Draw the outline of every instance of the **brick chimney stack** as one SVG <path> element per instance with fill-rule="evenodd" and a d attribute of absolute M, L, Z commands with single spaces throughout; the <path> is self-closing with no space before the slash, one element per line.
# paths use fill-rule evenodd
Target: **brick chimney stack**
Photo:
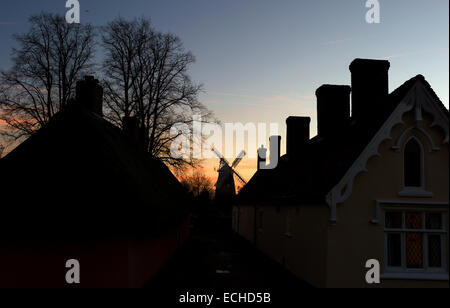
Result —
<path fill-rule="evenodd" d="M 316 90 L 317 101 L 317 111 L 318 131 L 318 135 L 323 137 L 332 135 L 338 133 L 349 124 L 350 118 L 350 94 L 351 90 L 350 86 L 342 85 L 323 85 Z"/>
<path fill-rule="evenodd" d="M 371 116 L 373 117 L 376 112 L 383 109 L 388 102 L 389 84 L 388 72 L 390 67 L 390 62 L 385 60 L 355 59 L 350 65 L 352 88 L 352 117 L 357 118 Z"/>
<path fill-rule="evenodd" d="M 131 116 L 133 117 L 124 117 L 122 121 L 123 129 L 124 135 L 125 133 L 126 138 L 136 145 L 141 148 L 145 148 L 145 141 L 144 134 L 145 134 L 139 124 L 139 119 L 135 116 Z"/>
<path fill-rule="evenodd" d="M 305 145 L 310 139 L 310 127 L 311 117 L 298 117 L 292 116 L 288 117 L 286 121 L 287 129 L 286 152 L 290 159 L 294 159 L 298 156 Z"/>
<path fill-rule="evenodd" d="M 103 88 L 99 85 L 99 81 L 92 76 L 85 76 L 84 80 L 78 81 L 76 87 L 76 101 L 90 111 L 95 113 L 103 117 Z"/>

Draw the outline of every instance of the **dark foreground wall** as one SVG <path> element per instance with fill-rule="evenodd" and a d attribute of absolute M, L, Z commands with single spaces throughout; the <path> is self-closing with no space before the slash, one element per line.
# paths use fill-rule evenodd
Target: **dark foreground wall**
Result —
<path fill-rule="evenodd" d="M 27 287 L 51 287 L 62 288 L 66 287 L 99 288 L 129 288 L 142 287 L 154 277 L 182 243 L 189 238 L 189 217 L 178 227 L 167 231 L 158 236 L 140 239 L 132 238 L 75 243 L 69 244 L 64 242 L 39 244 L 10 244 L 1 243 L 0 252 L 0 288 Z M 80 263 L 80 285 L 67 285 L 65 278 L 68 269 L 64 266 L 69 259 L 77 259 Z"/>

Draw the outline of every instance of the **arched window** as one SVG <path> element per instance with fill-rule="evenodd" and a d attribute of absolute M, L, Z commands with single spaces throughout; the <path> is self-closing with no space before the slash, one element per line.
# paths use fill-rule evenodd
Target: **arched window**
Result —
<path fill-rule="evenodd" d="M 423 187 L 423 165 L 422 148 L 416 138 L 412 138 L 405 144 L 404 155 L 404 183 L 405 187 Z"/>

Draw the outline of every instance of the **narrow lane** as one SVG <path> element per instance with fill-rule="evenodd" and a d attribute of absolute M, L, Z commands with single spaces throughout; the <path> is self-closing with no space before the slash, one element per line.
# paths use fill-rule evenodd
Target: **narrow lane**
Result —
<path fill-rule="evenodd" d="M 269 292 L 279 300 L 290 301 L 295 300 L 304 289 L 310 287 L 285 269 L 279 264 L 258 251 L 248 242 L 225 228 L 220 228 L 220 221 L 192 232 L 191 239 L 181 247 L 160 273 L 147 287 L 171 296 L 173 298 L 189 292 L 194 293 L 214 293 L 219 295 L 225 292 Z"/>

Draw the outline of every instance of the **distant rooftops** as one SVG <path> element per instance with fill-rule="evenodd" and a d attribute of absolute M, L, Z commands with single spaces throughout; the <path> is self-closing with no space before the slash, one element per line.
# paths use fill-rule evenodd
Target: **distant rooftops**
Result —
<path fill-rule="evenodd" d="M 387 73 L 390 66 L 389 61 L 377 60 L 355 59 L 350 66 L 352 74 L 352 87 L 344 85 L 323 85 L 317 91 L 318 135 L 309 140 L 309 117 L 289 117 L 287 121 L 287 155 L 282 157 L 277 168 L 273 170 L 259 170 L 239 194 L 240 202 L 270 202 L 277 199 L 278 204 L 295 200 L 313 203 L 324 203 L 326 194 L 343 176 L 414 84 L 419 81 L 423 83 L 428 91 L 436 100 L 443 111 L 448 114 L 447 110 L 423 76 L 419 75 L 409 80 L 390 94 L 388 94 L 388 77 Z M 352 93 L 352 109 L 353 113 L 350 117 L 350 93 Z"/>

